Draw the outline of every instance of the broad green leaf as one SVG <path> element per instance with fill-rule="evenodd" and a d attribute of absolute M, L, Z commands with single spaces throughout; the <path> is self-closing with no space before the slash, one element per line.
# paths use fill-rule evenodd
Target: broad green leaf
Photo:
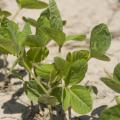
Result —
<path fill-rule="evenodd" d="M 62 102 L 64 110 L 66 111 L 71 105 L 71 97 L 70 93 L 68 89 L 64 89 L 63 92 L 63 102 Z"/>
<path fill-rule="evenodd" d="M 51 64 L 43 64 L 36 66 L 35 71 L 36 75 L 41 77 L 42 79 L 49 80 L 51 76 L 52 71 L 54 70 L 54 66 Z"/>
<path fill-rule="evenodd" d="M 27 70 L 32 68 L 32 64 L 28 57 L 24 56 L 22 57 L 21 58 L 19 62 L 19 65 L 23 67 Z"/>
<path fill-rule="evenodd" d="M 47 7 L 49 5 L 47 3 L 37 0 L 16 0 L 18 4 L 19 4 L 21 8 L 34 9 L 42 9 Z"/>
<path fill-rule="evenodd" d="M 49 20 L 50 18 L 50 12 L 48 8 L 46 9 L 41 13 L 40 17 L 42 17 L 43 16 L 48 18 Z"/>
<path fill-rule="evenodd" d="M 56 88 L 52 89 L 51 95 L 55 97 L 56 97 L 59 102 L 60 103 L 61 103 L 61 99 L 62 91 L 62 87 L 54 87 Z"/>
<path fill-rule="evenodd" d="M 78 83 L 82 81 L 85 76 L 85 75 L 87 71 L 88 65 L 87 66 L 87 61 L 83 59 L 79 60 L 78 60 L 73 63 L 70 68 L 70 70 L 68 74 L 65 79 L 65 83 L 69 85 L 69 84 L 72 85 L 78 84 Z"/>
<path fill-rule="evenodd" d="M 26 71 L 23 71 L 23 72 L 17 69 L 12 70 L 12 74 L 11 72 L 10 78 L 19 78 L 17 79 L 23 80 L 23 78 L 26 74 Z"/>
<path fill-rule="evenodd" d="M 53 96 L 50 96 L 44 95 L 39 97 L 39 102 L 45 104 L 53 106 L 57 105 L 59 103 L 57 99 Z"/>
<path fill-rule="evenodd" d="M 115 105 L 117 106 L 114 106 L 103 111 L 100 116 L 100 120 L 120 120 L 120 105 Z"/>
<path fill-rule="evenodd" d="M 63 59 L 59 57 L 55 57 L 54 60 L 54 64 L 56 69 L 61 77 L 65 76 L 69 71 L 70 65 L 68 62 Z"/>
<path fill-rule="evenodd" d="M 120 93 L 120 82 L 116 79 L 102 78 L 100 79 L 109 87 L 113 90 L 119 93 Z"/>
<path fill-rule="evenodd" d="M 3 10 L 0 9 L 0 16 L 4 17 L 2 16 L 7 17 L 11 16 L 11 13 L 7 11 Z"/>
<path fill-rule="evenodd" d="M 113 77 L 113 78 L 118 80 L 120 83 L 120 63 L 116 65 L 114 70 Z"/>
<path fill-rule="evenodd" d="M 18 50 L 17 51 L 17 47 L 14 42 L 9 39 L 5 39 L 4 37 L 0 35 L 0 51 L 4 53 L 7 53 L 15 55 L 16 54 Z"/>
<path fill-rule="evenodd" d="M 63 25 L 60 13 L 57 7 L 55 0 L 49 0 L 49 7 L 50 15 L 51 27 L 54 29 L 61 30 L 62 32 L 63 28 Z"/>
<path fill-rule="evenodd" d="M 99 53 L 95 51 L 93 51 L 91 52 L 92 56 L 90 56 L 100 60 L 106 61 L 110 61 L 110 58 L 107 56 L 103 54 Z"/>
<path fill-rule="evenodd" d="M 61 29 L 58 29 L 54 27 L 51 25 L 50 15 L 50 11 L 51 10 L 47 9 L 44 11 L 43 12 L 39 18 L 38 17 L 37 23 L 38 25 L 36 29 L 36 34 L 41 36 L 47 39 L 47 41 L 53 40 L 60 46 L 62 46 L 64 44 L 65 40 L 65 36 L 64 31 L 63 33 Z"/>
<path fill-rule="evenodd" d="M 31 18 L 29 18 L 23 17 L 23 20 L 31 25 L 35 27 L 37 26 L 37 21 Z"/>
<path fill-rule="evenodd" d="M 43 95 L 44 93 L 37 83 L 33 80 L 28 81 L 30 82 L 25 82 L 24 87 L 25 92 L 27 96 L 32 102 L 37 103 L 39 101 L 39 97 Z"/>
<path fill-rule="evenodd" d="M 8 33 L 7 39 L 4 35 L 5 38 L 3 38 L 7 40 L 2 40 L 2 44 L 5 44 L 6 42 L 6 46 L 4 46 L 5 48 L 3 49 L 7 49 L 5 50 L 10 49 L 7 51 L 9 51 L 13 54 L 15 55 L 18 54 L 19 50 L 19 47 L 17 43 L 17 35 L 19 31 L 18 30 L 18 25 L 14 22 L 9 20 L 8 19 L 7 24 L 5 28 L 6 29 L 6 33 Z"/>
<path fill-rule="evenodd" d="M 49 29 L 50 29 L 50 23 L 49 19 L 45 16 L 40 16 L 37 21 L 36 34 L 40 36 L 43 41 L 45 41 L 46 45 L 50 40 L 51 38 L 50 37 L 46 31 L 44 30 Z"/>
<path fill-rule="evenodd" d="M 66 41 L 73 40 L 78 41 L 82 41 L 86 39 L 86 35 L 80 34 L 76 35 L 70 35 L 66 36 Z"/>
<path fill-rule="evenodd" d="M 99 57 L 98 57 L 100 53 L 100 57 L 101 59 L 101 55 L 103 59 L 105 56 L 104 55 L 110 46 L 111 42 L 111 35 L 107 26 L 108 25 L 102 24 L 101 24 L 97 25 L 97 26 L 93 28 L 92 33 L 91 31 L 90 43 L 91 57 L 94 57 L 94 55 L 96 59 L 96 54 L 98 59 L 99 59 Z M 104 58 L 106 59 L 108 58 Z"/>
<path fill-rule="evenodd" d="M 16 24 L 16 23 L 12 21 L 8 21 L 7 25 L 7 29 L 9 33 L 11 38 L 13 41 L 13 42 L 17 43 L 17 39 L 16 36 L 18 32 L 18 24 Z"/>
<path fill-rule="evenodd" d="M 39 35 L 28 35 L 25 41 L 25 45 L 31 47 L 41 47 L 45 46 L 48 42 L 49 41 L 49 37 L 45 36 L 47 35 L 43 36 L 45 35 L 43 34 L 42 33 L 43 37 Z"/>
<path fill-rule="evenodd" d="M 52 28 L 47 28 L 43 30 L 47 33 L 46 34 L 50 36 L 52 40 L 53 39 L 59 46 L 62 46 L 64 44 L 65 40 L 65 33 L 61 31 L 56 29 L 56 30 Z"/>
<path fill-rule="evenodd" d="M 47 48 L 36 47 L 32 47 L 32 49 L 31 47 L 27 53 L 27 57 L 30 61 L 35 62 L 39 62 L 43 60 L 47 57 L 49 52 Z"/>
<path fill-rule="evenodd" d="M 24 26 L 23 30 L 21 31 L 23 32 L 19 32 L 17 36 L 17 41 L 19 46 L 22 47 L 25 42 L 28 35 L 31 34 L 31 29 L 29 24 L 27 22 Z"/>
<path fill-rule="evenodd" d="M 50 24 L 50 20 L 45 16 L 40 16 L 37 21 L 38 26 L 36 26 L 40 28 L 38 29 L 45 28 L 50 28 L 51 27 Z"/>
<path fill-rule="evenodd" d="M 10 52 L 6 50 L 2 47 L 0 47 L 0 53 L 7 54 L 11 53 Z"/>
<path fill-rule="evenodd" d="M 89 60 L 90 55 L 89 52 L 90 51 L 84 50 L 78 50 L 80 51 L 75 51 L 71 53 L 70 52 L 68 53 L 66 59 L 68 60 L 66 61 L 73 62 L 77 60 L 86 59 L 84 60 Z"/>
<path fill-rule="evenodd" d="M 72 109 L 76 112 L 80 114 L 84 114 L 90 112 L 92 108 L 92 99 L 90 95 L 90 91 L 86 88 L 82 86 L 76 85 L 74 86 L 72 86 L 69 91 L 70 93 L 70 101 Z"/>

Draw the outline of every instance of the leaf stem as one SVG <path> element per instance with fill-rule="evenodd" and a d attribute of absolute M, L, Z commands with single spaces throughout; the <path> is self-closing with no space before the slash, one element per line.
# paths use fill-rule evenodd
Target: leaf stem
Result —
<path fill-rule="evenodd" d="M 19 60 L 19 56 L 14 62 L 12 66 L 9 71 L 9 73 L 6 73 L 6 76 L 5 87 L 9 84 L 10 81 L 9 76 L 10 75 L 17 64 Z"/>
<path fill-rule="evenodd" d="M 25 62 L 26 61 L 23 62 L 26 68 L 29 73 L 30 74 L 31 74 L 33 78 L 36 82 L 42 89 L 47 95 L 48 93 L 47 89 L 43 86 L 39 79 L 34 75 L 29 67 Z"/>

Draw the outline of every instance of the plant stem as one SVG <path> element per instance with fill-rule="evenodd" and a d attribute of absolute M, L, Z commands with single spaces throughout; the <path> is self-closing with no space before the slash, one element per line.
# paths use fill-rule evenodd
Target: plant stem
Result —
<path fill-rule="evenodd" d="M 61 50 L 62 46 L 59 46 L 59 48 L 58 52 L 61 53 Z"/>
<path fill-rule="evenodd" d="M 7 56 L 5 55 L 3 55 L 4 59 L 4 69 L 5 79 L 5 83 L 6 87 L 9 82 L 8 78 L 7 77 Z"/>
<path fill-rule="evenodd" d="M 8 74 L 6 70 L 6 75 L 5 86 L 4 84 L 5 87 L 8 86 L 9 82 L 10 83 L 9 75 L 10 75 L 17 64 L 19 60 L 19 56 L 14 62 L 11 68 L 10 69 L 9 73 Z"/>
<path fill-rule="evenodd" d="M 36 82 L 42 89 L 47 95 L 48 93 L 47 89 L 43 86 L 39 79 L 34 75 L 29 67 L 25 62 L 26 61 L 23 62 L 26 68 L 29 73 L 30 74 L 31 74 L 33 78 Z"/>
<path fill-rule="evenodd" d="M 69 120 L 71 120 L 71 107 L 69 107 L 68 110 L 68 114 Z"/>
<path fill-rule="evenodd" d="M 53 117 L 52 108 L 49 104 L 48 107 L 50 116 L 50 120 L 53 120 Z"/>
<path fill-rule="evenodd" d="M 53 73 L 50 73 L 50 78 L 48 82 L 48 89 L 49 87 L 48 94 L 46 95 L 50 96 L 51 92 L 51 74 Z M 48 106 L 50 116 L 50 120 L 54 120 L 53 119 L 52 107 L 53 106 L 49 105 Z"/>

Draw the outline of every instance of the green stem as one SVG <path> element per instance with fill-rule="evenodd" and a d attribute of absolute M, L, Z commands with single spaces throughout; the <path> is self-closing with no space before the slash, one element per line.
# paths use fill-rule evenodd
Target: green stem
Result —
<path fill-rule="evenodd" d="M 50 120 L 53 120 L 53 117 L 52 108 L 49 104 L 48 107 L 50 116 Z"/>
<path fill-rule="evenodd" d="M 6 73 L 6 76 L 5 87 L 8 86 L 9 82 L 10 82 L 9 75 L 10 75 L 17 64 L 19 60 L 19 56 L 14 62 L 11 68 L 10 69 L 9 73 Z"/>
<path fill-rule="evenodd" d="M 58 52 L 61 53 L 61 50 L 62 46 L 59 46 L 59 48 Z"/>
<path fill-rule="evenodd" d="M 34 75 L 29 67 L 25 62 L 26 61 L 23 62 L 26 68 L 29 73 L 30 74 L 31 74 L 33 78 L 36 82 L 42 89 L 47 95 L 48 93 L 47 89 L 43 86 L 39 79 Z"/>
<path fill-rule="evenodd" d="M 16 66 L 19 60 L 19 56 L 14 62 L 11 68 L 10 69 L 8 76 L 12 73 L 13 70 Z"/>

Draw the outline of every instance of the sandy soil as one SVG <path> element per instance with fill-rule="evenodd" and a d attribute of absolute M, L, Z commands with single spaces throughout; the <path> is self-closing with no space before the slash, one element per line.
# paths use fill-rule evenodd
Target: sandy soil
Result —
<path fill-rule="evenodd" d="M 89 34 L 93 26 L 100 23 L 104 23 L 108 24 L 113 36 L 112 44 L 108 52 L 109 57 L 110 55 L 111 61 L 109 62 L 104 62 L 94 59 L 90 60 L 89 63 L 89 67 L 88 72 L 85 78 L 84 83 L 86 83 L 89 85 L 93 85 L 97 87 L 98 88 L 98 92 L 97 96 L 94 96 L 94 103 L 93 110 L 98 107 L 97 111 L 98 109 L 103 107 L 100 106 L 107 105 L 111 106 L 115 103 L 114 98 L 117 94 L 115 93 L 103 84 L 100 80 L 101 76 L 105 76 L 105 71 L 112 73 L 114 67 L 119 61 L 120 63 L 120 38 L 119 34 L 120 28 L 120 22 L 119 24 L 120 18 L 120 2 L 117 0 L 57 0 L 62 16 L 64 20 L 67 20 L 67 24 L 64 29 L 64 30 L 67 34 L 74 33 L 86 33 L 89 39 Z M 23 87 L 21 85 L 17 85 L 12 87 L 10 92 L 5 92 L 4 94 L 1 90 L 0 95 L 0 120 L 22 120 L 22 118 L 28 111 L 29 100 L 26 98 L 24 94 L 17 99 L 15 95 L 17 89 L 20 94 L 22 93 L 21 87 Z M 29 17 L 36 18 L 38 17 L 41 11 L 37 10 L 29 10 L 23 9 L 20 13 L 16 18 L 15 21 L 17 21 L 21 26 L 24 24 L 21 18 L 23 16 Z M 16 0 L 0 0 L 0 8 L 6 9 L 11 11 L 14 15 L 18 7 L 15 1 Z M 86 42 L 73 42 L 70 46 L 66 45 L 62 50 L 62 56 L 66 55 L 67 51 L 72 51 L 78 48 L 77 46 L 82 46 L 79 49 L 83 48 L 86 49 Z M 47 61 L 48 62 L 52 62 L 53 58 L 57 53 L 57 48 L 52 42 L 49 46 L 50 50 L 50 55 Z M 13 57 L 9 56 L 9 62 L 15 61 Z M 2 79 L 0 79 L 0 84 L 2 84 Z M 0 76 L 4 77 L 2 73 L 1 72 Z M 17 80 L 12 79 L 13 83 Z M 74 49 L 72 46 L 76 46 Z M 82 120 L 85 120 L 84 116 Z M 86 120 L 88 120 L 87 117 Z"/>

